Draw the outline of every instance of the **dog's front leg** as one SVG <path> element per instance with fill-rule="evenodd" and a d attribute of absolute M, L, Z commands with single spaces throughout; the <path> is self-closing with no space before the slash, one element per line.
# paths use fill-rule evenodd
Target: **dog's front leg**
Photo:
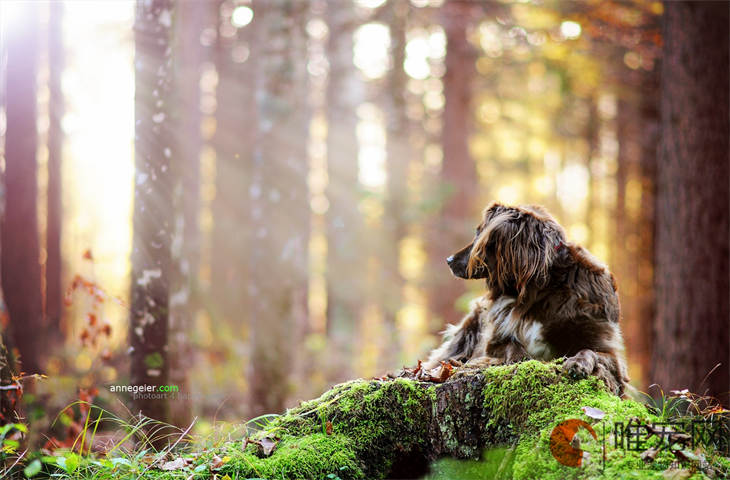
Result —
<path fill-rule="evenodd" d="M 518 342 L 510 337 L 506 339 L 493 340 L 488 343 L 486 350 L 489 357 L 499 359 L 500 364 L 511 364 L 519 362 L 529 358 L 528 354 L 524 347 Z"/>
<path fill-rule="evenodd" d="M 593 375 L 602 380 L 610 391 L 619 396 L 623 394 L 624 386 L 626 380 L 625 375 L 622 371 L 620 362 L 614 353 L 598 352 L 588 349 L 583 349 L 573 356 L 566 359 L 563 365 L 563 372 L 572 378 L 577 379 L 587 378 L 589 375 Z"/>
<path fill-rule="evenodd" d="M 451 325 L 446 330 L 442 344 L 435 350 L 431 352 L 428 359 L 423 364 L 423 368 L 427 370 L 432 369 L 439 366 L 441 362 L 452 362 L 456 364 L 467 361 L 473 357 L 483 355 L 484 352 L 477 352 L 482 334 L 481 329 L 482 327 L 480 318 L 481 308 L 476 305 L 462 320 L 459 325 Z"/>

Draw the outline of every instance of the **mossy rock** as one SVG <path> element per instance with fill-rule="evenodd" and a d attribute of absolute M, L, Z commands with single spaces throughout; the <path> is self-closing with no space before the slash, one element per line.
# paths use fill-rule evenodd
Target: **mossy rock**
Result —
<path fill-rule="evenodd" d="M 660 478 L 674 458 L 669 454 L 662 454 L 648 466 L 639 457 L 639 453 L 613 448 L 613 423 L 638 418 L 648 422 L 656 420 L 643 405 L 631 400 L 623 400 L 609 393 L 596 377 L 575 381 L 562 376 L 559 361 L 548 363 L 528 361 L 516 365 L 495 367 L 460 374 L 440 385 L 405 379 L 387 380 L 358 380 L 339 385 L 315 400 L 307 402 L 275 419 L 257 438 L 276 438 L 280 443 L 270 456 L 263 458 L 255 445 L 232 444 L 225 454 L 233 459 L 219 471 L 240 478 L 339 478 L 343 479 L 418 478 L 504 478 L 527 479 L 606 478 Z M 579 467 L 562 466 L 550 453 L 550 434 L 557 424 L 572 417 L 592 424 L 599 441 L 587 441 L 582 448 L 590 457 Z M 581 407 L 593 407 L 607 413 L 600 422 L 587 417 Z M 604 434 L 606 438 L 607 454 L 605 466 L 601 460 Z"/>

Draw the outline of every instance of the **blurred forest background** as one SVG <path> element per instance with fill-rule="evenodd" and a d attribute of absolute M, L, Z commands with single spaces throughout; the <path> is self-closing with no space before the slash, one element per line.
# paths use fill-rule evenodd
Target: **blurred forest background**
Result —
<path fill-rule="evenodd" d="M 470 240 L 481 210 L 491 201 L 544 204 L 566 228 L 570 239 L 585 246 L 613 269 L 619 285 L 630 374 L 636 387 L 688 388 L 722 397 L 730 390 L 730 318 L 728 120 L 728 3 L 720 2 L 597 1 L 313 0 L 10 1 L 0 4 L 2 22 L 1 151 L 3 337 L 15 375 L 46 374 L 46 379 L 24 378 L 26 416 L 42 425 L 75 399 L 90 399 L 115 411 L 140 412 L 184 426 L 199 415 L 198 430 L 217 420 L 236 420 L 279 411 L 348 378 L 379 376 L 425 357 L 446 324 L 457 322 L 471 299 L 483 293 L 483 282 L 457 280 L 443 260 Z M 129 394 L 110 393 L 109 385 L 179 385 L 175 400 L 132 400 Z M 5 392 L 18 382 L 3 369 Z"/>

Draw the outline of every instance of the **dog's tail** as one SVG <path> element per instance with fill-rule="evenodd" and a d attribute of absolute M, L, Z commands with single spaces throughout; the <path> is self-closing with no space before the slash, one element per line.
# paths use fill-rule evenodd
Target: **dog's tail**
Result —
<path fill-rule="evenodd" d="M 452 359 L 465 362 L 472 358 L 479 343 L 482 335 L 480 321 L 481 308 L 477 306 L 466 315 L 458 325 L 449 325 L 444 332 L 441 345 L 430 354 L 428 359 L 423 365 L 423 369 L 431 369 L 437 367 L 442 361 L 447 362 Z"/>

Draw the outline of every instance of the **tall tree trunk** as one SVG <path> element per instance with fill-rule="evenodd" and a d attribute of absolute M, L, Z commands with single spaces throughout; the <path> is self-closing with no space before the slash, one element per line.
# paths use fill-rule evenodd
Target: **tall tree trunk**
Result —
<path fill-rule="evenodd" d="M 354 355 L 354 339 L 362 307 L 363 282 L 365 266 L 362 238 L 362 221 L 358 208 L 360 186 L 358 182 L 358 146 L 356 132 L 357 119 L 355 111 L 362 98 L 364 86 L 353 64 L 353 24 L 358 19 L 351 5 L 328 5 L 327 16 L 329 36 L 326 48 L 330 65 L 326 96 L 327 140 L 327 160 L 328 182 L 326 194 L 330 204 L 326 216 L 327 252 L 326 280 L 327 284 L 327 333 L 333 357 L 337 359 L 329 375 L 331 381 L 341 381 L 352 376 L 352 362 Z"/>
<path fill-rule="evenodd" d="M 252 203 L 251 226 L 254 238 L 249 252 L 252 271 L 248 288 L 251 305 L 251 363 L 249 371 L 250 392 L 249 405 L 251 415 L 282 411 L 289 392 L 289 376 L 298 343 L 301 339 L 307 320 L 306 312 L 309 222 L 310 216 L 307 183 L 308 164 L 307 160 L 308 116 L 306 112 L 305 41 L 304 27 L 308 10 L 308 2 L 289 0 L 263 0 L 255 3 L 258 27 L 257 36 L 268 40 L 261 45 L 257 76 L 258 136 L 254 153 L 250 197 Z"/>
<path fill-rule="evenodd" d="M 406 114 L 407 76 L 403 66 L 406 53 L 406 20 L 409 9 L 407 2 L 393 2 L 388 8 L 391 42 L 390 53 L 392 60 L 392 68 L 387 76 L 386 141 L 387 174 L 383 226 L 385 231 L 380 243 L 382 260 L 381 271 L 384 276 L 379 286 L 383 312 L 385 343 L 379 364 L 382 370 L 391 370 L 397 367 L 398 338 L 396 324 L 396 317 L 402 303 L 404 280 L 400 270 L 400 249 L 401 241 L 406 235 L 407 177 L 411 154 L 409 142 L 408 119 Z"/>
<path fill-rule="evenodd" d="M 2 336 L 0 336 L 0 388 L 0 418 L 0 426 L 19 421 L 17 409 L 20 398 L 22 394 L 22 386 L 13 377 L 17 374 L 12 356 L 5 344 Z"/>
<path fill-rule="evenodd" d="M 194 364 L 194 354 L 189 339 L 197 306 L 198 293 L 197 276 L 200 254 L 200 232 L 198 222 L 200 203 L 200 155 L 203 143 L 201 133 L 200 88 L 201 66 L 205 58 L 205 51 L 200 42 L 201 33 L 208 23 L 210 10 L 205 2 L 184 2 L 177 5 L 178 14 L 176 47 L 178 58 L 176 87 L 180 106 L 180 118 L 176 138 L 180 143 L 179 162 L 175 167 L 182 187 L 175 196 L 175 240 L 171 251 L 173 263 L 170 299 L 169 351 L 170 359 L 170 383 L 177 386 L 182 394 L 170 404 L 170 419 L 172 424 L 185 428 L 191 421 L 192 401 L 190 395 L 190 385 L 187 373 Z"/>
<path fill-rule="evenodd" d="M 729 219 L 730 193 L 728 96 L 728 4 L 723 2 L 665 2 L 664 51 L 662 73 L 662 147 L 658 162 L 656 204 L 656 307 L 655 342 L 652 358 L 652 380 L 665 388 L 688 388 L 694 391 L 719 396 L 727 403 L 730 389 L 730 257 L 730 223 Z"/>
<path fill-rule="evenodd" d="M 51 2 L 50 9 L 48 39 L 49 65 L 49 111 L 48 144 L 47 228 L 46 237 L 47 260 L 45 269 L 46 289 L 45 307 L 48 331 L 61 339 L 62 331 L 62 292 L 61 281 L 62 265 L 61 250 L 62 210 L 61 199 L 62 179 L 61 174 L 63 133 L 61 127 L 61 121 L 64 111 L 63 95 L 61 89 L 61 75 L 63 68 L 63 51 L 62 30 L 63 4 L 59 2 Z"/>
<path fill-rule="evenodd" d="M 432 264 L 429 274 L 431 313 L 436 317 L 439 330 L 445 322 L 455 322 L 459 316 L 455 309 L 455 302 L 464 291 L 464 283 L 449 274 L 445 259 L 472 239 L 473 228 L 478 222 L 478 212 L 481 207 L 475 204 L 477 189 L 477 177 L 475 165 L 469 151 L 469 137 L 472 121 L 471 100 L 472 96 L 471 85 L 474 72 L 475 55 L 467 39 L 467 27 L 472 7 L 468 2 L 447 2 L 443 7 L 443 23 L 447 39 L 446 70 L 443 80 L 445 103 L 444 107 L 442 136 L 443 154 L 441 177 L 446 196 L 438 218 L 430 235 Z"/>
<path fill-rule="evenodd" d="M 232 52 L 246 41 L 251 41 L 254 37 L 251 33 L 252 25 L 232 37 L 219 35 L 215 47 L 215 63 L 218 74 L 216 120 L 216 132 L 212 141 L 216 154 L 216 194 L 213 204 L 213 219 L 211 266 L 211 296 L 214 306 L 215 319 L 222 329 L 229 329 L 233 339 L 241 337 L 246 319 L 245 314 L 249 312 L 246 295 L 241 295 L 241 286 L 248 282 L 250 234 L 250 208 L 249 193 L 252 157 L 252 147 L 255 137 L 254 66 L 255 47 L 251 55 L 243 64 L 233 61 Z M 219 18 L 219 30 L 231 27 L 230 18 Z"/>
<path fill-rule="evenodd" d="M 2 283 L 16 346 L 21 354 L 22 370 L 28 373 L 40 373 L 43 324 L 41 285 L 41 274 L 39 262 L 39 237 L 37 221 L 37 183 L 36 76 L 39 45 L 38 40 L 39 29 L 37 4 L 28 2 L 15 5 L 18 15 L 13 28 L 7 32 L 7 51 L 6 112 L 7 126 L 5 138 L 5 211 L 2 223 L 1 258 Z"/>
<path fill-rule="evenodd" d="M 586 128 L 586 138 L 588 146 L 588 154 L 586 160 L 586 165 L 588 176 L 588 190 L 586 196 L 585 222 L 588 233 L 585 242 L 589 248 L 593 246 L 594 232 L 594 214 L 596 207 L 598 194 L 597 189 L 597 180 L 594 165 L 599 160 L 600 138 L 600 118 L 598 112 L 597 99 L 595 94 L 587 100 L 588 104 L 588 120 Z M 620 190 L 617 195 L 621 197 L 622 193 Z"/>
<path fill-rule="evenodd" d="M 138 1 L 135 28 L 136 53 L 135 58 L 136 87 L 135 96 L 135 175 L 130 313 L 131 385 L 167 385 L 169 380 L 168 335 L 170 284 L 172 271 L 171 246 L 174 229 L 174 209 L 175 169 L 170 168 L 174 152 L 171 115 L 173 102 L 171 44 L 173 5 L 171 0 Z M 141 394 L 133 400 L 134 411 L 159 420 L 167 421 L 169 412 L 167 399 Z"/>
<path fill-rule="evenodd" d="M 655 274 L 653 261 L 655 257 L 655 189 L 658 146 L 660 139 L 660 114 L 659 110 L 660 94 L 660 65 L 655 65 L 653 70 L 643 75 L 639 113 L 641 120 L 640 143 L 640 162 L 639 167 L 641 186 L 641 202 L 637 224 L 639 241 L 637 287 L 637 310 L 638 330 L 633 355 L 640 365 L 645 386 L 653 381 L 649 377 L 653 345 L 653 320 L 655 316 L 655 291 L 654 286 Z"/>

